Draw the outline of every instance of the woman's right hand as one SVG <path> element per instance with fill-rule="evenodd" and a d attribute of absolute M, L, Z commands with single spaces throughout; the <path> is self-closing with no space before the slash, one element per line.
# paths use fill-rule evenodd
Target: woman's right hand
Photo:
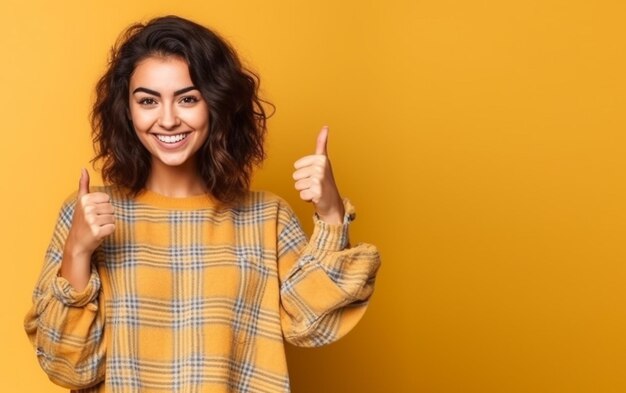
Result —
<path fill-rule="evenodd" d="M 89 174 L 83 167 L 81 175 L 72 223 L 65 245 L 60 274 L 69 281 L 76 290 L 80 291 L 87 285 L 91 271 L 90 260 L 93 253 L 106 237 L 115 231 L 114 211 L 108 194 L 100 192 L 89 193 Z"/>

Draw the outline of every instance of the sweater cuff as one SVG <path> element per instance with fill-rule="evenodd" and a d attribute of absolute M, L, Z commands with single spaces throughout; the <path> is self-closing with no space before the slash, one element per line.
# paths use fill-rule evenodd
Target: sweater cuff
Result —
<path fill-rule="evenodd" d="M 91 276 L 85 288 L 79 292 L 70 284 L 68 280 L 58 274 L 52 281 L 52 293 L 60 302 L 67 306 L 82 307 L 94 301 L 96 298 L 100 289 L 100 279 L 96 269 L 92 268 Z"/>
<path fill-rule="evenodd" d="M 349 247 L 349 233 L 348 235 L 349 224 L 356 219 L 355 209 L 348 198 L 342 198 L 345 213 L 342 224 L 331 224 L 324 222 L 316 213 L 314 216 L 314 224 L 315 224 L 311 240 L 316 249 L 328 251 L 339 251 Z"/>

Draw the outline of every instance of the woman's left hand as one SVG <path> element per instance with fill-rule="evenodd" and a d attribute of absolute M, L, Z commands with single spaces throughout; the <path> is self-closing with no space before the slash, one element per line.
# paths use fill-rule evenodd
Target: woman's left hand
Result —
<path fill-rule="evenodd" d="M 294 163 L 296 170 L 293 174 L 295 182 L 295 188 L 300 192 L 300 196 L 304 201 L 311 202 L 315 205 L 317 215 L 325 222 L 331 224 L 340 224 L 343 222 L 344 210 L 343 202 L 334 179 L 330 161 L 327 152 L 328 126 L 324 126 L 321 130 L 318 136 L 316 150 L 314 155 L 305 156 Z"/>

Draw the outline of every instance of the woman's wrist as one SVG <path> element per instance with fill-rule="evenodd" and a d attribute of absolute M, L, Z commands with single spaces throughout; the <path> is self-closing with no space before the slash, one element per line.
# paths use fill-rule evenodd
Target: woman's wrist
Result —
<path fill-rule="evenodd" d="M 332 225 L 343 224 L 344 220 L 345 210 L 341 199 L 339 204 L 333 208 L 328 210 L 329 211 L 323 212 L 317 211 L 316 213 L 319 219 L 320 219 L 326 223 Z"/>
<path fill-rule="evenodd" d="M 64 249 L 59 275 L 69 281 L 73 288 L 81 292 L 87 285 L 91 274 L 91 268 L 90 264 L 91 256 L 91 252 L 79 248 L 72 245 L 69 241 Z"/>

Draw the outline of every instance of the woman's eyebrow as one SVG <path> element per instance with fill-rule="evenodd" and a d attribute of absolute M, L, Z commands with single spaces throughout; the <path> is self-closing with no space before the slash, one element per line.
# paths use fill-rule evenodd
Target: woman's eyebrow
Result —
<path fill-rule="evenodd" d="M 138 92 L 143 92 L 159 97 L 162 95 L 158 92 L 144 87 L 138 87 L 133 91 L 133 95 L 134 94 Z M 192 90 L 196 90 L 198 89 L 194 86 L 191 86 L 180 89 L 174 92 L 174 97 Z"/>

